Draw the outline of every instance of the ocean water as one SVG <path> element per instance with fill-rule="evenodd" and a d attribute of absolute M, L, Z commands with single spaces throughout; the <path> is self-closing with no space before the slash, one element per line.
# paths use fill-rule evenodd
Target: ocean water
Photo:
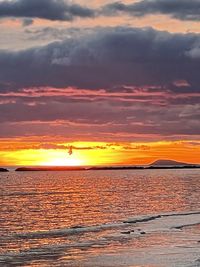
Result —
<path fill-rule="evenodd" d="M 200 266 L 200 171 L 196 169 L 186 170 L 135 170 L 48 172 L 12 172 L 0 174 L 0 266 L 38 266 L 107 267 L 160 266 L 191 267 Z"/>

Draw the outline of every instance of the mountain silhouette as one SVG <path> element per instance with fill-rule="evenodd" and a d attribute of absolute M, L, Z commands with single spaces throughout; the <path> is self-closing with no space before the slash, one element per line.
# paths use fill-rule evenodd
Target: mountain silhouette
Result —
<path fill-rule="evenodd" d="M 173 160 L 165 159 L 159 159 L 161 160 L 157 160 L 151 163 L 150 166 L 183 166 L 192 165 L 194 164 L 184 163 L 186 162 L 181 162 Z"/>

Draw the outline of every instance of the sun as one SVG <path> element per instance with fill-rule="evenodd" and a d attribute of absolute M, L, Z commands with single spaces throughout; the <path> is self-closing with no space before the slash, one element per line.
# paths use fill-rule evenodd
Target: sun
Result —
<path fill-rule="evenodd" d="M 66 154 L 66 151 L 49 151 L 45 158 L 42 159 L 44 160 L 41 160 L 39 165 L 48 166 L 81 166 L 85 165 L 85 160 L 83 156 L 79 155 L 79 153 L 74 153 L 71 155 Z"/>
<path fill-rule="evenodd" d="M 51 161 L 44 165 L 51 166 L 79 166 L 83 165 L 83 164 L 82 160 L 75 158 L 68 158 L 64 159 L 55 159 Z"/>
<path fill-rule="evenodd" d="M 69 158 L 61 158 L 53 159 L 41 165 L 50 166 L 80 166 L 84 165 L 82 160 L 77 158 L 71 157 L 67 157 Z"/>

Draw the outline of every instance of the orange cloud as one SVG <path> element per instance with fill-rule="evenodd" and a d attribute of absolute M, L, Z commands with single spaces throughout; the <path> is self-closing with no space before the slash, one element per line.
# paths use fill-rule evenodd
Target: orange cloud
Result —
<path fill-rule="evenodd" d="M 100 142 L 76 142 L 66 143 L 62 142 L 58 143 L 56 140 L 46 143 L 32 140 L 30 143 L 25 140 L 23 142 L 18 139 L 14 140 L 7 139 L 0 142 L 0 159 L 1 157 L 0 165 L 67 165 L 87 165 L 132 165 L 136 164 L 138 165 L 147 164 L 158 159 L 172 159 L 174 160 L 192 163 L 199 163 L 200 147 L 200 141 L 172 141 L 150 142 L 141 143 L 123 142 L 110 143 Z M 70 157 L 67 152 L 69 145 L 73 147 L 73 152 Z"/>

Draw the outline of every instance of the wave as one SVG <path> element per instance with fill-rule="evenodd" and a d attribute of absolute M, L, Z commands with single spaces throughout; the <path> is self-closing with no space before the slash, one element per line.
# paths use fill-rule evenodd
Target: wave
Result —
<path fill-rule="evenodd" d="M 0 266 L 29 266 L 28 262 L 29 263 L 33 261 L 42 261 L 46 260 L 49 261 L 54 261 L 63 256 L 63 252 L 68 250 L 70 251 L 73 249 L 80 249 L 84 250 L 88 248 L 90 248 L 98 244 L 98 246 L 100 242 L 99 239 L 97 244 L 97 241 L 91 241 L 79 243 L 69 244 L 63 244 L 45 245 L 41 247 L 32 248 L 21 251 L 11 252 L 0 254 Z M 58 265 L 61 266 L 63 265 Z"/>
<path fill-rule="evenodd" d="M 157 220 L 166 218 L 181 217 L 185 216 L 184 220 L 181 220 L 185 223 L 180 225 L 180 221 L 177 226 L 176 224 L 177 223 L 172 220 L 170 221 L 172 225 L 171 228 L 169 225 L 169 220 L 167 221 L 169 230 L 170 229 L 179 229 L 192 225 L 200 224 L 200 211 L 189 211 L 191 212 L 167 213 L 160 214 L 154 215 L 146 215 L 138 216 L 124 220 L 120 222 L 102 224 L 98 225 L 90 226 L 74 226 L 69 228 L 55 229 L 45 231 L 41 231 L 29 232 L 19 233 L 15 235 L 16 238 L 27 239 L 27 238 L 34 239 L 39 239 L 51 237 L 56 237 L 72 235 L 93 232 L 97 232 L 119 228 L 119 229 L 124 228 L 131 225 L 141 223 L 145 223 Z M 195 223 L 188 223 L 187 216 L 190 216 L 189 221 L 189 222 L 193 220 L 194 220 L 194 217 L 191 218 L 192 215 L 199 215 L 197 219 L 196 217 L 195 219 Z M 173 223 L 175 224 L 173 227 Z"/>
<path fill-rule="evenodd" d="M 178 212 L 174 213 L 170 212 L 161 214 L 146 216 L 146 215 L 139 217 L 138 216 L 124 221 L 124 223 L 129 223 L 146 222 L 151 221 L 157 219 L 166 217 L 181 216 L 199 215 L 200 215 L 200 211 L 190 211 L 188 212 Z"/>
<path fill-rule="evenodd" d="M 74 191 L 73 192 L 57 191 L 49 191 L 47 192 L 18 192 L 6 193 L 0 194 L 1 197 L 7 197 L 28 196 L 46 195 L 48 196 L 49 195 L 67 195 L 79 193 Z"/>
<path fill-rule="evenodd" d="M 75 226 L 70 228 L 54 229 L 56 230 L 41 231 L 24 233 L 20 233 L 15 235 L 15 237 L 19 238 L 23 238 L 27 239 L 28 238 L 35 239 L 40 238 L 55 237 L 66 236 L 71 235 L 84 233 L 89 232 L 97 232 L 112 229 L 119 228 L 124 226 L 124 223 L 115 223 L 111 224 L 104 224 L 93 226 Z"/>

